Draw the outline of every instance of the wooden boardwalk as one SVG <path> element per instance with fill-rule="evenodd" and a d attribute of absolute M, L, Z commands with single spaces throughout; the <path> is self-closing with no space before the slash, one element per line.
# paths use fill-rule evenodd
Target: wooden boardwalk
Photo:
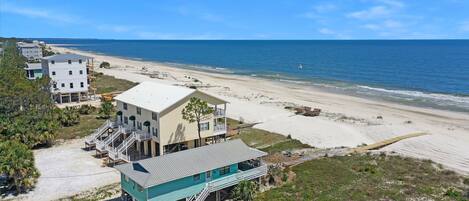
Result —
<path fill-rule="evenodd" d="M 422 132 L 413 132 L 415 133 L 411 133 L 404 135 L 392 138 L 385 140 L 372 144 L 364 146 L 351 149 L 351 153 L 363 153 L 369 150 L 375 150 L 386 146 L 397 142 L 406 139 L 420 136 L 427 135 L 428 135 L 428 133 Z"/>

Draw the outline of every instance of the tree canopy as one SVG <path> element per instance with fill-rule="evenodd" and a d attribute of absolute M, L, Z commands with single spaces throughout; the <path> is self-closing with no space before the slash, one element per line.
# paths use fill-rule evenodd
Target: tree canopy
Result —
<path fill-rule="evenodd" d="M 198 134 L 199 138 L 199 142 L 198 146 L 202 145 L 202 140 L 200 132 L 201 130 L 200 126 L 200 122 L 205 119 L 208 115 L 213 113 L 214 111 L 212 107 L 208 106 L 208 103 L 196 97 L 191 97 L 188 104 L 186 105 L 182 111 L 182 113 L 183 119 L 189 121 L 190 123 L 197 122 Z"/>
<path fill-rule="evenodd" d="M 26 79 L 24 68 L 26 65 L 24 58 L 20 55 L 15 45 L 15 41 L 9 40 L 4 45 L 4 53 L 0 60 L 0 139 L 4 140 L 13 139 L 17 140 L 31 147 L 48 142 L 53 139 L 55 131 L 59 125 L 54 110 L 55 106 L 51 98 L 50 85 L 50 81 L 47 76 L 33 80 Z"/>
<path fill-rule="evenodd" d="M 39 174 L 38 170 L 34 167 L 34 157 L 32 151 L 25 145 L 17 141 L 10 140 L 8 141 L 0 142 L 0 173 L 5 174 L 10 181 L 9 184 L 8 189 L 15 189 L 16 193 L 21 193 L 26 191 L 32 188 L 37 181 Z"/>

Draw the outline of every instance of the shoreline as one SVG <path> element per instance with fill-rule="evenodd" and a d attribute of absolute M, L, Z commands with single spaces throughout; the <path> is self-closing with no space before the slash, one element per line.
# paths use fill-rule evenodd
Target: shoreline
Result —
<path fill-rule="evenodd" d="M 382 150 L 395 152 L 408 156 L 430 159 L 458 172 L 469 173 L 469 154 L 469 150 L 469 114 L 458 112 L 405 105 L 384 101 L 372 100 L 359 97 L 320 90 L 316 87 L 265 79 L 258 77 L 200 71 L 169 66 L 162 63 L 97 54 L 51 45 L 52 49 L 59 52 L 71 52 L 94 57 L 96 61 L 108 61 L 111 65 L 111 69 L 94 68 L 98 72 L 135 82 L 152 81 L 175 85 L 198 85 L 200 90 L 210 93 L 225 99 L 229 102 L 227 116 L 236 119 L 242 119 L 248 122 L 261 122 L 255 127 L 265 130 L 287 135 L 313 146 L 323 148 L 344 146 L 353 147 L 363 144 L 369 144 L 408 133 L 422 131 L 431 134 L 395 143 Z M 284 107 L 294 105 L 310 106 L 314 108 L 319 108 L 323 111 L 319 117 L 307 117 L 295 115 L 290 111 L 284 109 Z M 148 77 L 154 71 L 167 73 L 168 77 L 159 79 Z M 195 77 L 200 82 L 193 82 Z"/>
<path fill-rule="evenodd" d="M 83 50 L 67 47 L 76 45 L 70 44 L 50 44 L 49 46 L 57 48 L 63 48 L 72 51 L 93 55 L 104 56 L 139 62 L 150 63 L 150 65 L 156 65 L 190 71 L 196 71 L 202 73 L 226 75 L 231 75 L 235 77 L 242 77 L 254 79 L 259 79 L 293 86 L 297 85 L 303 87 L 310 87 L 316 90 L 327 93 L 337 94 L 381 102 L 388 104 L 393 104 L 433 110 L 449 111 L 458 113 L 469 114 L 469 94 L 460 94 L 436 92 L 422 90 L 387 87 L 377 84 L 358 83 L 336 80 L 318 79 L 308 79 L 281 74 L 276 74 L 272 73 L 264 75 L 233 70 L 222 67 L 217 67 L 204 65 L 157 61 L 147 60 L 142 58 L 113 55 L 109 55 L 99 52 L 87 50 Z"/>

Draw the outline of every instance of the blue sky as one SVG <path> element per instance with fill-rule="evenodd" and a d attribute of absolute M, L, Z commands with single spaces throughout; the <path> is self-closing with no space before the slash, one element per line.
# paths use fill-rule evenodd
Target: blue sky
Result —
<path fill-rule="evenodd" d="M 469 0 L 330 0 L 326 1 L 302 0 L 189 0 L 148 1 L 138 0 L 98 0 L 62 1 L 54 0 L 24 0 L 18 1 L 0 0 L 0 37 L 44 37 L 77 38 L 132 39 L 402 39 L 469 38 Z"/>

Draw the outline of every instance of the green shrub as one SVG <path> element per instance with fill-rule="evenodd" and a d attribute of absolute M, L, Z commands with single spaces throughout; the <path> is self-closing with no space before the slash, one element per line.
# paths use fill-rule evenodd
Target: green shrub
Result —
<path fill-rule="evenodd" d="M 14 189 L 16 193 L 20 193 L 25 192 L 33 188 L 40 174 L 39 173 L 34 164 L 34 159 L 33 152 L 24 144 L 17 141 L 7 140 L 9 141 L 0 142 L 0 174 L 3 174 L 7 176 L 10 189 Z"/>
<path fill-rule="evenodd" d="M 88 115 L 94 112 L 97 109 L 93 106 L 89 105 L 81 105 L 79 109 L 78 110 L 79 114 L 84 115 Z"/>
<path fill-rule="evenodd" d="M 102 68 L 110 68 L 110 63 L 105 61 L 103 61 L 100 65 L 99 67 Z"/>

